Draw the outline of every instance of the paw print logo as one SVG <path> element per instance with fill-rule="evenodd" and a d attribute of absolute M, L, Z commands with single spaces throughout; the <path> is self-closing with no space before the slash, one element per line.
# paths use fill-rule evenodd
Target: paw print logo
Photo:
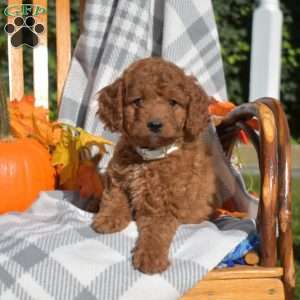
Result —
<path fill-rule="evenodd" d="M 36 24 L 36 23 L 35 19 L 31 16 L 27 16 L 25 19 L 21 17 L 16 17 L 14 20 L 14 24 L 10 23 L 6 24 L 4 28 L 6 32 L 6 33 L 11 35 L 11 42 L 12 46 L 17 47 L 21 46 L 21 45 L 25 44 L 31 47 L 35 47 L 39 43 L 39 39 L 38 35 L 44 32 L 44 26 L 41 24 Z"/>

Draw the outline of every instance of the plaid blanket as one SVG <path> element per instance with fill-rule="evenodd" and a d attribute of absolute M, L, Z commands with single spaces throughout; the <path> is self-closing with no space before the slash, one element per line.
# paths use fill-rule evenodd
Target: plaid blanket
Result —
<path fill-rule="evenodd" d="M 170 254 L 171 265 L 164 273 L 153 275 L 146 275 L 134 269 L 131 260 L 131 251 L 135 244 L 137 233 L 136 225 L 132 222 L 126 229 L 119 233 L 103 235 L 93 232 L 90 227 L 92 215 L 76 207 L 72 203 L 79 202 L 75 193 L 57 192 L 41 193 L 39 198 L 28 212 L 20 214 L 16 213 L 0 216 L 0 299 L 7 300 L 30 300 L 34 299 L 39 300 L 97 300 L 130 300 L 134 299 L 153 300 L 173 300 L 177 299 L 198 282 L 205 274 L 219 263 L 223 258 L 227 254 L 251 232 L 255 229 L 255 223 L 248 221 L 234 220 L 219 222 L 220 230 L 214 223 L 206 222 L 196 225 L 184 225 L 179 228 L 172 243 Z M 231 228 L 242 228 L 242 230 L 236 230 Z"/>

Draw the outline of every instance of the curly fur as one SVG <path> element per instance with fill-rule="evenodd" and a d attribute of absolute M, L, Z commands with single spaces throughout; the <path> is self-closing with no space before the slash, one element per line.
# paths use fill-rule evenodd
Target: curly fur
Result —
<path fill-rule="evenodd" d="M 147 58 L 136 62 L 129 67 L 117 81 L 100 91 L 99 97 L 99 114 L 101 119 L 110 130 L 118 132 L 122 134 L 108 167 L 105 179 L 105 186 L 98 214 L 94 218 L 92 226 L 95 231 L 103 233 L 110 233 L 119 231 L 125 228 L 132 219 L 136 220 L 139 232 L 139 236 L 133 257 L 133 263 L 136 268 L 145 273 L 163 272 L 169 265 L 168 257 L 171 241 L 179 225 L 189 223 L 198 223 L 208 218 L 212 210 L 212 196 L 215 190 L 215 179 L 212 167 L 212 159 L 205 146 L 201 134 L 208 124 L 209 120 L 208 110 L 209 98 L 193 77 L 185 75 L 183 71 L 175 65 L 158 58 Z M 163 159 L 146 161 L 135 151 L 136 147 L 141 147 L 153 149 L 176 142 L 181 147 Z M 161 131 L 152 133 L 147 124 L 153 120 L 159 120 L 163 125 Z"/>

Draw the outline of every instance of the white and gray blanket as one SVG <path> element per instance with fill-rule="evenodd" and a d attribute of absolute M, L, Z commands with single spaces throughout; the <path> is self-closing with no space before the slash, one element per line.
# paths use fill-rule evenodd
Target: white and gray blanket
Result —
<path fill-rule="evenodd" d="M 177 299 L 204 277 L 207 272 L 213 268 L 237 245 L 246 238 L 248 233 L 255 230 L 255 224 L 251 221 L 245 221 L 233 220 L 220 223 L 220 229 L 213 223 L 207 222 L 197 225 L 182 225 L 178 230 L 171 245 L 170 256 L 171 266 L 164 273 L 153 275 L 146 275 L 134 269 L 131 262 L 132 252 L 137 236 L 137 229 L 134 221 L 120 233 L 103 235 L 95 233 L 90 227 L 93 215 L 78 208 L 71 203 L 81 203 L 75 193 L 57 191 L 41 193 L 38 199 L 27 213 L 13 213 L 0 216 L 0 299 L 7 300 L 107 300 L 134 300 L 138 299 L 149 300 L 173 300 Z M 231 228 L 241 228 L 236 230 Z"/>

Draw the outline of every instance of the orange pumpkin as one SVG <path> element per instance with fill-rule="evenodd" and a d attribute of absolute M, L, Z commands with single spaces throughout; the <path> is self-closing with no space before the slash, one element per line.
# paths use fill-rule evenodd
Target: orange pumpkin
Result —
<path fill-rule="evenodd" d="M 45 190 L 52 190 L 54 187 L 54 170 L 50 162 L 50 156 L 46 149 L 35 140 L 28 138 L 22 139 L 14 139 L 0 142 L 0 189 L 1 193 L 0 208 L 0 213 L 4 213 L 10 211 L 23 211 L 29 207 L 37 197 L 40 191 Z"/>
<path fill-rule="evenodd" d="M 54 170 L 51 164 L 50 156 L 46 149 L 37 141 L 29 138 L 19 139 L 11 137 L 9 126 L 9 119 L 7 107 L 7 101 L 1 86 L 2 83 L 0 78 L 0 213 L 12 211 L 22 211 L 29 207 L 34 201 L 40 191 L 53 189 L 55 180 L 54 175 Z"/>

